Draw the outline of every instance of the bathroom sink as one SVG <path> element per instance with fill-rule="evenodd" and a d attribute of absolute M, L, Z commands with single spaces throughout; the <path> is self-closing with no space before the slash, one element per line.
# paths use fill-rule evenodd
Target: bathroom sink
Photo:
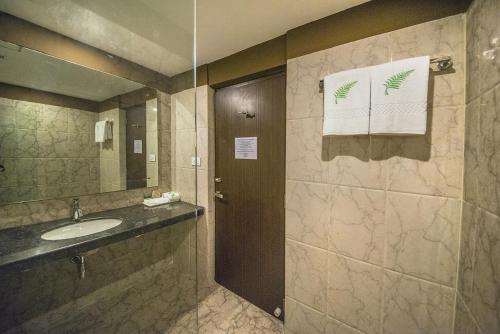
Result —
<path fill-rule="evenodd" d="M 97 233 L 116 227 L 122 223 L 122 219 L 112 218 L 97 218 L 76 223 L 57 228 L 43 234 L 41 238 L 45 240 L 61 240 L 74 238 L 81 237 Z"/>

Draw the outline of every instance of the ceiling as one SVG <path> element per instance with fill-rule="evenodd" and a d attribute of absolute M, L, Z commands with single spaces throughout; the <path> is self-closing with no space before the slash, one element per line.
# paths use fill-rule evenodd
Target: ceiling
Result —
<path fill-rule="evenodd" d="M 134 82 L 118 77 L 87 68 L 68 62 L 28 49 L 19 47 L 10 43 L 0 42 L 0 78 L 1 82 L 24 87 L 100 102 L 106 99 L 142 88 L 144 86 Z"/>
<path fill-rule="evenodd" d="M 366 0 L 198 0 L 197 21 L 198 25 L 197 34 L 198 60 L 199 64 L 209 63 L 234 53 L 284 34 L 291 29 L 333 14 L 368 1 Z"/>
<path fill-rule="evenodd" d="M 21 18 L 149 68 L 169 76 L 183 72 L 192 68 L 193 24 L 193 1 L 184 0 L 0 0 L 0 10 Z M 205 64 L 281 35 L 293 28 L 363 3 L 369 0 L 197 0 L 197 64 Z"/>

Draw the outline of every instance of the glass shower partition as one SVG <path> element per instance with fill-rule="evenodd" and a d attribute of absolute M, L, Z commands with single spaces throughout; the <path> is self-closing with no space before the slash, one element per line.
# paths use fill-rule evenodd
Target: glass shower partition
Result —
<path fill-rule="evenodd" d="M 144 216 L 134 218 L 137 224 L 155 224 L 160 207 L 139 208 L 143 198 L 167 192 L 178 192 L 182 202 L 190 203 L 195 217 L 180 218 L 159 228 L 147 229 L 130 237 L 123 236 L 90 248 L 85 237 L 70 251 L 45 256 L 47 241 L 39 241 L 39 252 L 28 261 L 12 262 L 7 266 L 0 265 L 0 333 L 197 333 L 198 272 L 197 267 L 197 170 L 201 164 L 196 153 L 195 1 L 118 0 L 64 1 L 7 0 L 0 3 L 0 25 L 0 30 L 11 29 L 20 33 L 3 34 L 9 39 L 0 41 L 0 55 L 7 54 L 2 60 L 13 61 L 12 66 L 0 67 L 0 134 L 17 133 L 24 142 L 14 143 L 18 148 L 33 136 L 37 150 L 21 157 L 16 150 L 11 158 L 4 141 L 0 147 L 0 162 L 7 174 L 0 175 L 0 206 L 9 206 L 3 211 L 19 214 L 17 221 L 0 215 L 0 258 L 4 250 L 22 257 L 14 248 L 35 235 L 31 232 L 37 224 L 69 218 L 71 199 L 78 196 L 85 214 L 136 206 L 136 210 L 144 210 Z M 114 142 L 94 143 L 94 123 L 104 120 L 112 122 Z M 19 182 L 10 178 L 20 160 L 34 164 L 21 167 L 33 173 L 33 180 L 23 181 L 22 189 L 30 189 L 21 195 L 11 189 L 21 189 Z M 4 117 L 10 111 L 19 113 L 13 119 L 26 121 L 27 126 L 19 127 L 20 121 L 9 123 Z M 42 151 L 43 140 L 50 140 L 50 150 Z M 84 103 L 71 106 L 61 105 L 65 101 Z M 86 152 L 75 151 L 87 145 Z M 38 59 L 40 64 L 28 70 Z M 76 168 L 77 163 L 85 164 L 83 168 Z M 52 97 L 37 100 L 42 95 Z M 17 94 L 6 96 L 7 91 Z M 27 210 L 36 206 L 38 211 Z"/>

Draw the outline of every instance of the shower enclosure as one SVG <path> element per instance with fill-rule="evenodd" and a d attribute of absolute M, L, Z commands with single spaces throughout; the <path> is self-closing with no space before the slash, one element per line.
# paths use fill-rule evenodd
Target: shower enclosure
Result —
<path fill-rule="evenodd" d="M 197 209 L 196 178 L 198 165 L 196 161 L 195 62 L 195 1 L 119 0 L 104 1 L 8 0 L 0 2 L 0 173 L 0 333 L 197 333 L 197 222 L 203 212 Z M 134 232 L 120 235 L 102 234 L 98 242 L 88 237 L 68 239 L 55 246 L 34 233 L 52 221 L 70 224 L 70 211 L 73 198 L 79 198 L 84 215 L 120 215 L 124 225 L 134 223 Z M 147 208 L 141 205 L 144 198 L 171 191 L 177 192 L 190 210 L 176 216 L 177 205 Z M 106 122 L 112 133 L 101 141 L 96 140 L 96 122 Z M 144 212 L 138 215 L 127 216 L 127 212 Z M 168 223 L 160 222 L 162 216 L 168 216 Z"/>

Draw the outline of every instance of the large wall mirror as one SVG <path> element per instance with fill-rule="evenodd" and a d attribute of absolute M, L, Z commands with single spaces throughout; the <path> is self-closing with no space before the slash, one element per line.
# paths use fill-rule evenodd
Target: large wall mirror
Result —
<path fill-rule="evenodd" d="M 135 82 L 78 65 L 17 45 L 0 41 L 0 164 L 4 171 L 0 173 L 0 205 L 15 202 L 48 199 L 158 186 L 158 94 L 156 90 Z"/>

